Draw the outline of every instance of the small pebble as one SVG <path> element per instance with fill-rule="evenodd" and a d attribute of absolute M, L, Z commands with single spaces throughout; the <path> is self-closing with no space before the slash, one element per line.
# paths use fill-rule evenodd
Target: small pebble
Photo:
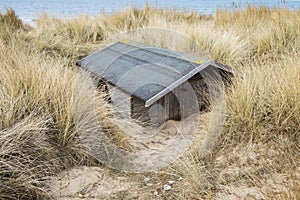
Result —
<path fill-rule="evenodd" d="M 171 185 L 175 183 L 176 182 L 171 180 L 167 182 L 170 184 Z"/>
<path fill-rule="evenodd" d="M 147 182 L 151 180 L 149 177 L 147 177 L 143 179 L 145 180 L 143 181 Z"/>
<path fill-rule="evenodd" d="M 166 185 L 163 186 L 163 190 L 166 191 L 167 191 L 171 190 L 171 186 L 166 184 Z"/>
<path fill-rule="evenodd" d="M 154 185 L 151 183 L 148 183 L 145 185 L 150 187 Z"/>
<path fill-rule="evenodd" d="M 158 192 L 156 191 L 153 193 L 156 197 L 158 194 Z"/>
<path fill-rule="evenodd" d="M 181 177 L 178 178 L 179 182 L 180 181 L 184 179 Z"/>

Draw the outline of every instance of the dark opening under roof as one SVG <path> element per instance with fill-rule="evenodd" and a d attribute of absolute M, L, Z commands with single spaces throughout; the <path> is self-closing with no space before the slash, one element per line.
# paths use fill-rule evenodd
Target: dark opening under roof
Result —
<path fill-rule="evenodd" d="M 145 101 L 148 107 L 160 98 L 208 66 L 213 66 L 225 71 L 231 72 L 230 69 L 225 66 L 214 63 L 207 57 L 203 57 L 201 58 L 190 55 L 177 52 L 156 47 L 139 43 L 129 43 L 124 41 L 115 43 L 97 52 L 78 61 L 77 64 L 107 81 L 111 84 L 123 90 L 133 96 L 135 96 Z"/>

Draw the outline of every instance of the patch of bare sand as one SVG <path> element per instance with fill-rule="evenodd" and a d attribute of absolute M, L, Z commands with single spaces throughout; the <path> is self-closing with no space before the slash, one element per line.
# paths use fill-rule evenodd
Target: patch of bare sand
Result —
<path fill-rule="evenodd" d="M 52 179 L 50 189 L 55 199 L 116 199 L 151 199 L 161 193 L 164 181 L 156 177 L 154 178 L 151 177 L 151 181 L 144 183 L 144 175 L 127 175 L 123 173 L 115 172 L 107 168 L 93 167 L 80 167 L 63 172 L 56 177 Z M 131 134 L 130 144 L 135 151 L 151 150 L 160 149 L 165 145 L 177 134 L 179 129 L 182 125 L 182 122 L 169 120 L 160 127 L 143 127 L 131 121 L 121 120 L 117 123 L 122 127 L 124 131 Z M 195 115 L 185 119 L 184 123 L 197 123 L 198 117 Z"/>
<path fill-rule="evenodd" d="M 52 193 L 56 199 L 140 199 L 169 198 L 176 196 L 176 193 L 180 193 L 181 184 L 186 184 L 185 180 L 178 181 L 178 177 L 170 175 L 159 176 L 159 173 L 153 174 L 127 174 L 114 171 L 106 168 L 96 167 L 80 167 L 63 172 L 53 179 L 51 183 L 51 189 Z M 214 199 L 267 199 L 268 195 L 281 197 L 282 192 L 286 192 L 289 179 L 288 174 L 270 174 L 261 180 L 255 180 L 254 174 L 259 172 L 259 166 L 263 166 L 263 162 L 269 162 L 268 158 L 272 159 L 278 152 L 271 148 L 266 149 L 265 145 L 259 144 L 250 144 L 248 145 L 242 145 L 221 154 L 216 158 L 214 164 L 215 168 L 223 169 L 219 173 L 220 184 L 218 190 L 214 195 Z M 149 140 L 143 140 L 143 137 L 133 140 L 134 144 L 139 150 L 160 148 L 177 133 L 179 122 L 169 120 L 160 128 L 161 134 L 155 135 Z M 205 113 L 200 119 L 201 132 L 197 137 L 203 137 L 206 133 L 205 129 L 208 127 L 210 114 Z M 163 187 L 170 180 L 175 180 L 175 183 L 171 185 L 170 191 L 164 191 Z M 139 127 L 136 131 L 143 129 L 147 134 L 148 127 Z M 295 174 L 300 177 L 300 167 Z M 145 177 L 147 177 L 147 181 L 144 181 Z"/>
<path fill-rule="evenodd" d="M 246 184 L 241 184 L 243 183 L 238 184 L 226 185 L 222 186 L 222 191 L 216 194 L 216 199 L 225 200 L 253 199 L 257 200 L 270 199 L 296 199 L 300 196 L 295 196 L 298 195 L 290 191 L 298 189 L 300 194 L 300 168 L 296 169 L 292 174 L 298 177 L 291 179 L 291 174 L 273 174 L 268 178 L 264 178 L 256 182 L 263 182 L 263 184 L 260 183 L 256 186 L 250 186 Z"/>
<path fill-rule="evenodd" d="M 114 171 L 106 168 L 96 167 L 78 167 L 64 172 L 53 178 L 51 182 L 50 194 L 52 194 L 54 199 L 70 200 L 89 199 L 135 199 L 139 200 L 150 199 L 162 199 L 178 192 L 177 185 L 182 184 L 183 182 L 182 178 L 170 174 L 155 172 L 144 174 L 127 174 Z M 171 190 L 165 190 L 167 185 Z"/>
<path fill-rule="evenodd" d="M 142 151 L 157 150 L 163 148 L 178 134 L 183 134 L 187 137 L 192 137 L 197 134 L 196 130 L 200 127 L 199 113 L 196 113 L 180 121 L 169 120 L 165 122 L 165 123 L 158 127 L 148 126 L 143 126 L 130 119 L 118 118 L 116 119 L 116 123 L 121 130 L 129 136 L 129 142 L 132 150 L 137 152 Z"/>
<path fill-rule="evenodd" d="M 141 184 L 131 177 L 114 173 L 110 170 L 98 167 L 78 167 L 64 172 L 60 174 L 55 178 L 51 182 L 51 193 L 55 199 L 65 199 L 63 200 L 72 199 L 72 200 L 79 199 L 144 199 L 145 196 L 138 192 L 141 188 Z"/>
<path fill-rule="evenodd" d="M 171 181 L 178 179 L 178 177 L 168 176 L 169 175 L 161 177 L 157 172 L 151 175 L 147 174 L 127 175 L 123 173 L 116 172 L 106 168 L 96 167 L 80 167 L 63 172 L 56 177 L 52 179 L 50 191 L 55 199 L 105 199 L 148 199 L 159 198 L 161 195 L 168 196 L 168 191 L 163 190 L 164 185 Z M 197 137 L 205 137 L 206 132 L 202 130 L 207 125 L 209 114 L 202 114 L 200 118 L 196 115 L 189 117 L 183 122 L 170 120 L 168 121 L 160 127 L 143 127 L 133 122 L 121 120 L 119 122 L 124 131 L 131 131 L 131 135 L 133 136 L 130 141 L 130 145 L 133 146 L 135 151 L 151 150 L 160 149 L 165 145 L 177 134 L 179 129 L 187 123 L 192 123 L 198 125 L 202 131 L 198 135 Z M 151 177 L 149 181 L 145 182 L 144 180 L 145 176 Z M 174 183 L 171 187 L 175 187 Z"/>
<path fill-rule="evenodd" d="M 290 191 L 295 190 L 295 184 L 300 184 L 300 167 L 291 172 L 292 171 L 286 171 L 282 173 L 268 172 L 268 168 L 272 168 L 272 162 L 279 153 L 275 148 L 267 147 L 263 144 L 251 144 L 245 145 L 240 145 L 233 149 L 216 158 L 215 167 L 222 169 L 219 173 L 219 180 L 224 183 L 218 187 L 220 187 L 220 191 L 216 193 L 216 199 L 224 200 L 247 199 L 258 199 L 256 200 L 265 199 L 298 199 L 289 193 Z M 284 198 L 283 194 L 288 194 L 288 197 Z"/>

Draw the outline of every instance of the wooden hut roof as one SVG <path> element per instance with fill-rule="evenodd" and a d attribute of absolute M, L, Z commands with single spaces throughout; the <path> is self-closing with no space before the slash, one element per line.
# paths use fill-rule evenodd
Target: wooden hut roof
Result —
<path fill-rule="evenodd" d="M 107 81 L 111 84 L 123 90 L 131 95 L 135 96 L 145 101 L 145 106 L 147 107 L 151 105 L 159 99 L 199 72 L 210 66 L 218 68 L 224 71 L 231 72 L 230 68 L 216 63 L 211 60 L 206 56 L 202 57 L 198 57 L 144 44 L 139 43 L 117 42 L 78 61 L 77 64 Z"/>

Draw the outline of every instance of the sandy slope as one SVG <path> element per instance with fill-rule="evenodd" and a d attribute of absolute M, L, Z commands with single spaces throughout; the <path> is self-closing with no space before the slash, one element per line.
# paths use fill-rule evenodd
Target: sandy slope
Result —
<path fill-rule="evenodd" d="M 145 174 L 129 174 L 117 172 L 104 167 L 81 167 L 79 168 L 75 168 L 60 174 L 51 180 L 51 193 L 58 199 L 79 199 L 83 198 L 92 199 L 150 199 L 161 196 L 159 194 L 168 195 L 168 191 L 163 191 L 163 186 L 168 183 L 169 180 L 177 180 L 179 177 L 169 176 L 161 176 L 158 172 Z M 164 150 L 164 146 L 167 145 L 178 132 L 184 130 L 185 126 L 184 123 L 193 124 L 197 126 L 199 123 L 202 129 L 208 124 L 209 114 L 202 114 L 199 119 L 199 115 L 193 115 L 184 120 L 184 122 L 170 120 L 160 127 L 153 128 L 149 127 L 143 127 L 133 122 L 126 120 L 118 119 L 118 125 L 122 128 L 124 132 L 130 132 L 130 144 L 135 152 L 143 152 L 159 150 Z M 206 133 L 203 129 L 197 136 L 199 138 L 204 138 Z M 146 176 L 151 177 L 149 181 L 144 180 Z"/>
<path fill-rule="evenodd" d="M 116 171 L 103 166 L 94 166 L 92 167 L 84 167 L 74 168 L 68 171 L 64 171 L 51 181 L 51 192 L 56 199 L 156 199 L 165 198 L 170 199 L 174 194 L 180 193 L 180 189 L 186 184 L 190 184 L 186 180 L 173 175 L 167 174 L 163 171 L 148 173 L 129 174 Z M 214 195 L 214 199 L 266 199 L 268 194 L 275 196 L 285 190 L 289 184 L 289 175 L 283 174 L 272 174 L 264 180 L 257 180 L 254 185 L 252 182 L 248 183 L 244 181 L 239 182 L 238 177 L 243 177 L 252 174 L 253 169 L 247 163 L 255 164 L 261 162 L 260 155 L 266 155 L 270 157 L 276 156 L 276 151 L 267 148 L 262 144 L 254 144 L 247 146 L 241 145 L 230 151 L 224 153 L 216 158 L 214 163 L 215 167 L 222 170 L 217 173 L 218 179 L 224 179 L 225 184 L 227 180 L 230 184 L 219 185 L 219 189 Z M 148 149 L 154 150 L 163 148 L 173 136 L 177 133 L 180 122 L 170 120 L 162 127 L 160 127 L 160 134 L 154 134 L 146 140 L 144 137 L 132 137 L 130 142 L 136 151 L 145 151 Z M 201 114 L 200 118 L 191 120 L 199 120 L 200 131 L 197 137 L 198 141 L 204 138 L 209 124 L 210 114 Z M 125 121 L 128 130 L 136 131 L 131 135 L 133 136 L 152 133 L 149 127 L 140 127 L 134 124 L 129 124 Z M 165 192 L 163 188 L 166 183 L 171 186 L 171 190 Z M 300 179 L 300 168 L 293 173 Z M 170 185 L 167 181 L 175 181 Z M 158 130 L 152 130 L 153 133 Z M 279 200 L 282 197 L 278 196 Z"/>

